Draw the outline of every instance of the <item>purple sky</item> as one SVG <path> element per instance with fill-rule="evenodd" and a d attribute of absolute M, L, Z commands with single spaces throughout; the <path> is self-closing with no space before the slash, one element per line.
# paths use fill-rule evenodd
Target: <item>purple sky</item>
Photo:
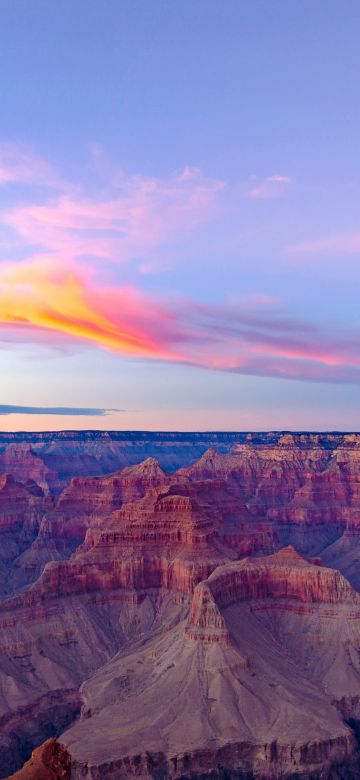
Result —
<path fill-rule="evenodd" d="M 227 0 L 156 0 L 76 0 L 51 3 L 45 0 L 2 0 L 0 36 L 1 127 L 0 132 L 0 430 L 62 428 L 215 429 L 360 429 L 360 326 L 359 319 L 360 257 L 359 48 L 359 2 Z"/>

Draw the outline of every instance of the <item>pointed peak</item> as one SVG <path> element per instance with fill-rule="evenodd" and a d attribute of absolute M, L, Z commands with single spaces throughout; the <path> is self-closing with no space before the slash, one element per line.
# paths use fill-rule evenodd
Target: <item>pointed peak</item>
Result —
<path fill-rule="evenodd" d="M 164 474 L 164 472 L 160 465 L 159 461 L 154 457 L 150 456 L 138 464 L 137 465 L 138 470 L 158 472 Z"/>
<path fill-rule="evenodd" d="M 209 461 L 215 458 L 219 457 L 219 453 L 216 449 L 212 448 L 208 448 L 201 457 L 199 461 L 200 462 Z"/>
<path fill-rule="evenodd" d="M 150 456 L 143 461 L 142 461 L 140 465 L 154 466 L 157 467 L 161 468 L 158 460 L 153 456 Z"/>
<path fill-rule="evenodd" d="M 279 550 L 268 558 L 275 562 L 305 565 L 312 565 L 309 561 L 298 553 L 298 552 L 291 544 Z"/>
<path fill-rule="evenodd" d="M 157 459 L 151 456 L 140 462 L 127 467 L 120 471 L 119 474 L 123 473 L 124 474 L 143 475 L 165 477 L 165 473 L 161 467 Z"/>

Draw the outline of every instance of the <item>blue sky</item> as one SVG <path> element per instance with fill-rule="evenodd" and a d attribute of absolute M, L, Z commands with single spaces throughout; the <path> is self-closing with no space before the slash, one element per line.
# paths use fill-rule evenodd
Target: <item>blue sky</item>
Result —
<path fill-rule="evenodd" d="M 37 0 L 2 0 L 0 36 L 1 123 L 0 128 L 0 404 L 32 409 L 0 416 L 0 429 L 87 428 L 200 429 L 359 429 L 360 339 L 358 304 L 360 236 L 359 219 L 359 4 L 355 2 L 215 1 L 179 2 L 64 0 L 54 3 Z M 34 414 L 33 406 L 50 410 L 68 406 L 73 414 Z M 94 415 L 73 415 L 76 408 L 94 409 Z M 98 415 L 104 409 L 124 411 Z"/>

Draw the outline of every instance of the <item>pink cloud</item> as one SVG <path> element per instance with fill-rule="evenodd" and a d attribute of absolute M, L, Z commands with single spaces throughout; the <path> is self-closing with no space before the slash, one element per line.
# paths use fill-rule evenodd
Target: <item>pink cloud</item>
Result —
<path fill-rule="evenodd" d="M 175 234 L 190 230 L 198 225 L 211 219 L 219 210 L 219 195 L 226 185 L 223 181 L 206 177 L 197 169 L 186 168 L 181 172 L 168 178 L 129 176 L 119 172 L 108 193 L 94 196 L 85 195 L 75 189 L 65 191 L 45 203 L 23 205 L 8 209 L 2 214 L 3 225 L 12 230 L 22 246 L 27 245 L 31 254 L 31 247 L 41 245 L 41 254 L 46 253 L 68 261 L 80 257 L 94 257 L 109 261 L 123 261 L 131 259 L 166 241 Z"/>
<path fill-rule="evenodd" d="M 57 188 L 64 185 L 63 179 L 59 177 L 51 165 L 47 162 L 35 154 L 29 148 L 24 145 L 9 143 L 0 143 L 0 185 L 12 183 L 29 183 L 33 185 L 39 185 L 53 188 Z"/>
<path fill-rule="evenodd" d="M 128 174 L 108 160 L 102 150 L 96 147 L 91 148 L 91 165 L 86 169 L 87 185 L 65 181 L 52 166 L 23 145 L 0 145 L 0 184 L 22 183 L 22 204 L 8 205 L 0 214 L 3 231 L 2 249 L 13 253 L 17 250 L 29 258 L 47 256 L 65 262 L 88 258 L 113 262 L 136 260 L 140 274 L 158 273 L 168 265 L 154 256 L 154 249 L 168 243 L 232 210 L 229 200 L 240 187 L 241 196 L 255 200 L 273 198 L 282 195 L 290 181 L 289 176 L 273 175 L 263 180 L 253 177 L 249 184 L 239 183 L 232 188 L 228 182 L 203 174 L 198 168 L 186 166 L 183 170 L 168 176 L 160 177 Z M 38 190 L 35 198 L 31 191 L 31 186 L 43 188 L 41 198 Z"/>

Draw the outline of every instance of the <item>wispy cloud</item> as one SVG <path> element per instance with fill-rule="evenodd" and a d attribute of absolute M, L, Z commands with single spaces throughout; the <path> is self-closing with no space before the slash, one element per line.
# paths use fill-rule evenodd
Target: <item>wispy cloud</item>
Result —
<path fill-rule="evenodd" d="M 39 415 L 82 416 L 92 416 L 101 417 L 114 412 L 119 412 L 125 410 L 113 409 L 91 408 L 59 407 L 37 407 L 0 404 L 0 416 L 13 414 L 28 415 Z"/>
<path fill-rule="evenodd" d="M 65 186 L 64 180 L 58 175 L 53 167 L 46 161 L 37 155 L 25 145 L 12 143 L 0 143 L 0 185 L 15 183 L 38 185 L 57 189 Z"/>
<path fill-rule="evenodd" d="M 283 195 L 291 180 L 288 176 L 282 175 L 271 175 L 262 180 L 256 179 L 254 176 L 254 182 L 247 191 L 247 196 L 252 199 L 259 200 L 264 200 L 279 197 Z"/>
<path fill-rule="evenodd" d="M 326 255 L 360 254 L 360 232 L 348 232 L 350 233 L 334 234 L 317 239 L 301 242 L 287 247 L 287 251 L 291 254 L 302 255 Z"/>
<path fill-rule="evenodd" d="M 53 344 L 67 340 L 72 344 L 89 344 L 118 353 L 246 374 L 321 381 L 360 382 L 360 334 L 318 325 L 289 316 L 275 303 L 263 300 L 235 305 L 204 304 L 193 300 L 167 297 L 166 301 L 132 287 L 104 286 L 89 272 L 74 266 L 37 261 L 9 266 L 0 270 L 0 330 L 9 340 L 9 331 L 16 340 L 44 343 L 44 334 L 51 334 Z"/>
<path fill-rule="evenodd" d="M 23 258 L 46 257 L 68 262 L 78 259 L 94 262 L 105 261 L 115 263 L 135 261 L 139 272 L 149 275 L 164 268 L 164 261 L 154 255 L 154 250 L 184 236 L 202 225 L 208 224 L 234 209 L 241 210 L 241 202 L 272 199 L 283 195 L 291 181 L 288 176 L 275 174 L 263 179 L 254 176 L 245 181 L 231 184 L 222 179 L 205 175 L 199 168 L 186 166 L 181 170 L 165 177 L 128 173 L 109 160 L 100 148 L 93 147 L 91 151 L 91 163 L 76 182 L 67 180 L 49 163 L 24 146 L 13 144 L 0 144 L 0 185 L 21 184 L 21 196 L 12 201 L 10 195 L 6 206 L 1 207 L 0 214 L 2 257 L 12 257 L 17 254 Z"/>
<path fill-rule="evenodd" d="M 119 169 L 107 183 L 91 187 L 83 187 L 61 181 L 47 164 L 20 152 L 17 159 L 14 149 L 10 155 L 3 154 L 3 161 L 0 148 L 0 181 L 31 181 L 57 187 L 58 192 L 50 196 L 3 209 L 0 218 L 4 227 L 11 237 L 11 249 L 20 248 L 23 256 L 52 256 L 67 262 L 79 258 L 94 258 L 107 261 L 122 262 L 146 256 L 146 252 L 168 240 L 175 235 L 194 229 L 197 225 L 211 220 L 220 208 L 219 197 L 225 186 L 224 181 L 203 175 L 199 169 L 186 167 L 181 171 L 166 178 L 127 174 Z M 148 273 L 150 267 L 145 264 L 144 268 Z"/>

